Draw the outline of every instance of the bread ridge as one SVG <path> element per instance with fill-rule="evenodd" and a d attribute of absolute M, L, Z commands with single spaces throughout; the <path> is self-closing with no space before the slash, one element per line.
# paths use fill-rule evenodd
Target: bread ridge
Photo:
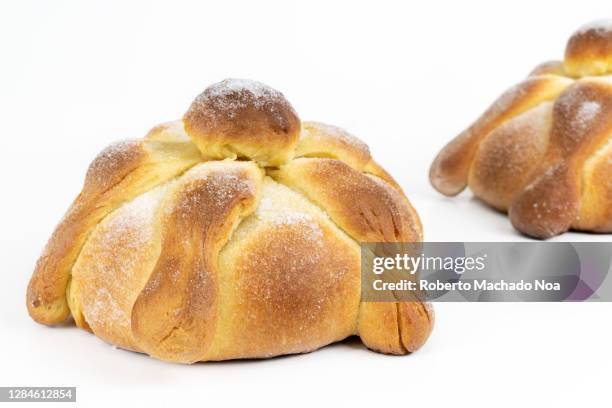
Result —
<path fill-rule="evenodd" d="M 472 125 L 445 146 L 435 158 L 430 169 L 430 182 L 442 194 L 452 196 L 459 194 L 467 185 L 469 172 L 475 155 L 480 144 L 493 130 L 523 113 L 544 102 L 554 100 L 573 81 L 567 78 L 550 74 L 532 76 L 505 91 Z"/>
<path fill-rule="evenodd" d="M 63 322 L 70 314 L 66 298 L 66 291 L 70 276 L 70 272 L 89 234 L 95 226 L 120 205 L 155 186 L 175 176 L 200 160 L 200 154 L 192 145 L 180 143 L 153 141 L 143 139 L 118 142 L 103 150 L 96 158 L 89 167 L 82 190 L 54 231 L 37 263 L 28 287 L 26 304 L 31 317 L 39 323 L 54 324 Z"/>
<path fill-rule="evenodd" d="M 77 325 L 122 348 L 148 354 L 162 360 L 185 363 L 242 358 L 263 358 L 276 355 L 308 352 L 351 335 L 359 335 L 369 348 L 385 353 L 406 354 L 419 348 L 426 340 L 434 323 L 431 307 L 411 302 L 380 304 L 360 302 L 359 241 L 367 236 L 370 240 L 422 240 L 422 226 L 417 214 L 396 181 L 372 159 L 367 146 L 341 129 L 316 122 L 303 122 L 293 151 L 269 152 L 262 163 L 244 156 L 213 160 L 195 146 L 182 120 L 157 125 L 138 144 L 166 146 L 171 143 L 189 146 L 189 152 L 197 152 L 197 159 L 162 180 L 118 196 L 117 203 L 90 227 L 71 268 L 72 275 L 64 289 L 69 309 Z M 350 200 L 339 200 L 336 213 L 278 177 L 279 173 L 297 163 L 312 163 L 303 172 L 332 190 L 341 184 L 325 184 L 321 168 L 346 174 L 342 182 L 355 201 L 366 200 L 374 210 L 369 214 L 349 215 Z M 270 194 L 280 194 L 274 212 L 264 212 Z M 287 155 L 284 162 L 270 166 L 269 159 Z M 235 188 L 248 179 L 251 187 L 239 192 Z M 284 248 L 291 248 L 292 255 L 277 258 Z M 345 221 L 340 222 L 336 214 L 345 211 Z M 47 324 L 60 323 L 60 319 L 40 321 Z M 84 190 L 91 188 L 86 177 Z M 171 153 L 166 159 L 177 160 Z M 212 183 L 212 173 L 218 180 Z"/>
<path fill-rule="evenodd" d="M 510 219 L 514 226 L 529 235 L 544 238 L 560 234 L 575 226 L 582 210 L 586 208 L 587 202 L 580 182 L 583 180 L 584 166 L 590 156 L 599 150 L 612 139 L 612 81 L 584 78 L 571 85 L 555 102 L 552 125 L 547 149 L 542 161 L 529 184 L 514 198 L 509 211 Z M 606 223 L 605 217 L 599 223 Z M 604 177 L 600 182 L 606 182 Z M 581 204 L 585 198 L 585 205 Z"/>
<path fill-rule="evenodd" d="M 498 210 L 508 213 L 513 226 L 523 234 L 540 239 L 546 239 L 572 229 L 600 233 L 612 233 L 612 198 L 608 162 L 611 153 L 608 147 L 612 138 L 612 130 L 609 123 L 609 100 L 612 96 L 612 22 L 586 25 L 574 33 L 567 44 L 565 59 L 561 61 L 551 61 L 538 65 L 525 80 L 514 87 L 510 94 L 520 93 L 518 98 L 508 98 L 508 92 L 498 99 L 474 124 L 443 148 L 432 164 L 430 171 L 431 184 L 444 195 L 456 195 L 468 185 L 476 197 Z M 529 83 L 553 83 L 555 91 L 543 98 L 536 89 L 525 85 Z M 572 110 L 563 109 L 563 105 L 572 103 Z M 526 98 L 537 103 L 523 103 Z"/>

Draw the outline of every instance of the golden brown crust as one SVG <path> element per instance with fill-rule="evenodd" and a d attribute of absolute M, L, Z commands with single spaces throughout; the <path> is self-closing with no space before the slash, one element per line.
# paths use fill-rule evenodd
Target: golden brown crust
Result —
<path fill-rule="evenodd" d="M 400 355 L 406 354 L 408 351 L 402 343 L 399 325 L 397 302 L 362 302 L 359 313 L 359 321 L 358 332 L 362 341 L 368 348 L 382 353 Z"/>
<path fill-rule="evenodd" d="M 217 323 L 218 285 L 217 261 L 219 252 L 239 220 L 254 210 L 262 175 L 255 164 L 247 162 L 209 162 L 196 166 L 179 179 L 163 205 L 161 225 L 162 239 L 160 256 L 144 288 L 140 293 L 134 305 L 131 318 L 133 334 L 142 350 L 151 355 L 164 360 L 190 363 L 203 359 L 212 341 Z"/>
<path fill-rule="evenodd" d="M 482 141 L 476 154 L 469 173 L 469 184 L 470 188 L 476 196 L 498 210 L 506 211 L 515 195 L 524 188 L 532 173 L 536 169 L 545 153 L 552 121 L 553 102 L 545 102 L 506 122 L 494 130 Z"/>
<path fill-rule="evenodd" d="M 566 74 L 563 61 L 553 60 L 555 61 L 549 61 L 542 63 L 537 66 L 530 72 L 528 76 L 531 77 L 545 75 L 553 75 L 566 76 Z"/>
<path fill-rule="evenodd" d="M 376 162 L 372 158 L 363 169 L 363 172 L 377 177 L 383 180 L 392 187 L 396 189 L 399 193 L 406 197 L 404 192 L 401 187 L 389 173 Z"/>
<path fill-rule="evenodd" d="M 161 249 L 161 235 L 159 225 L 158 208 L 173 182 L 169 182 L 145 193 L 115 210 L 93 229 L 73 268 L 68 293 L 70 309 L 76 324 L 95 333 L 99 337 L 110 343 L 130 350 L 141 351 L 131 331 L 131 311 L 138 295 L 146 283 L 152 270 L 156 263 Z"/>
<path fill-rule="evenodd" d="M 409 352 L 413 352 L 417 350 L 426 342 L 430 335 L 434 324 L 434 314 L 433 309 L 429 303 L 425 302 L 397 302 L 398 314 L 398 326 L 403 347 Z"/>
<path fill-rule="evenodd" d="M 422 240 L 422 229 L 418 215 L 406 199 L 384 182 L 360 173 L 342 162 L 334 159 L 325 159 L 301 158 L 292 161 L 278 170 L 271 173 L 275 179 L 300 191 L 326 211 L 334 221 L 350 235 L 364 242 L 374 242 L 400 241 L 410 242 Z"/>
<path fill-rule="evenodd" d="M 579 214 L 572 227 L 579 230 L 598 232 L 601 233 L 608 233 L 612 232 L 612 176 L 612 142 L 608 140 L 608 143 L 589 158 L 583 167 L 581 187 L 582 185 L 581 206 Z"/>
<path fill-rule="evenodd" d="M 515 228 L 527 235 L 538 238 L 548 238 L 567 231 L 575 218 L 579 209 L 579 193 L 573 173 L 566 163 L 559 163 L 558 165 L 548 168 L 547 172 L 540 176 L 535 183 L 528 185 L 526 189 L 521 192 L 512 204 L 508 213 L 511 221 Z"/>
<path fill-rule="evenodd" d="M 519 84 L 511 94 L 518 92 L 520 97 L 510 97 L 504 104 L 508 109 L 491 108 L 471 127 L 442 150 L 432 165 L 430 176 L 432 184 L 441 192 L 448 195 L 456 194 L 463 189 L 465 167 L 469 167 L 468 184 L 476 196 L 495 208 L 509 212 L 512 223 L 519 231 L 537 238 L 547 238 L 564 232 L 571 228 L 595 232 L 609 232 L 612 228 L 612 216 L 610 192 L 611 176 L 608 162 L 612 132 L 609 107 L 612 90 L 612 22 L 590 23 L 579 30 L 569 39 L 564 62 L 553 61 L 539 65 L 523 83 Z M 551 117 L 550 103 L 554 103 Z"/>
<path fill-rule="evenodd" d="M 375 176 L 363 174 L 339 160 L 315 158 L 300 158 L 292 161 L 278 170 L 271 173 L 275 179 L 299 191 L 324 210 L 338 226 L 358 242 L 415 242 L 422 241 L 422 229 L 419 217 L 405 197 L 386 182 Z M 357 332 L 366 346 L 374 350 L 391 354 L 405 354 L 416 350 L 426 341 L 433 327 L 432 308 L 421 302 L 362 302 L 360 306 Z"/>
<path fill-rule="evenodd" d="M 400 301 L 396 302 L 362 302 L 359 315 L 358 332 L 362 340 L 367 347 L 373 350 L 389 354 L 402 355 L 416 351 L 427 341 L 432 331 L 435 319 L 433 309 L 429 303 L 418 301 Z"/>
<path fill-rule="evenodd" d="M 372 159 L 366 145 L 337 127 L 306 122 L 297 151 L 298 155 L 319 157 L 292 160 L 301 123 L 282 95 L 260 84 L 231 81 L 213 86 L 194 102 L 183 121 L 168 122 L 153 128 L 141 141 L 130 142 L 104 152 L 91 166 L 82 191 L 51 240 L 30 285 L 28 304 L 37 322 L 57 323 L 71 312 L 76 324 L 112 344 L 169 361 L 183 362 L 268 357 L 282 354 L 307 352 L 358 333 L 368 347 L 385 353 L 406 354 L 423 345 L 433 324 L 429 306 L 418 302 L 360 303 L 361 254 L 358 240 L 422 240 L 422 228 L 418 216 L 393 178 Z M 283 180 L 300 188 L 291 189 L 263 174 L 286 174 Z"/>
<path fill-rule="evenodd" d="M 184 125 L 182 120 L 177 120 L 173 121 L 170 121 L 157 125 L 150 130 L 144 138 L 150 140 L 155 140 L 163 142 L 190 142 L 190 140 L 184 129 Z"/>
<path fill-rule="evenodd" d="M 565 53 L 565 70 L 570 76 L 577 77 L 600 75 L 612 73 L 612 21 L 601 21 L 591 23 L 581 28 L 571 36 L 568 42 Z"/>
<path fill-rule="evenodd" d="M 281 93 L 263 84 L 252 81 L 233 79 L 227 79 L 209 87 L 196 98 L 184 116 L 185 130 L 206 157 L 218 159 L 242 157 L 254 160 L 261 166 L 279 166 L 291 158 L 299 136 L 300 121 L 294 109 Z"/>
<path fill-rule="evenodd" d="M 561 95 L 555 103 L 553 114 L 553 122 L 546 154 L 542 163 L 534 173 L 534 178 L 521 194 L 514 199 L 509 211 L 510 219 L 517 229 L 529 235 L 540 238 L 547 238 L 565 232 L 571 228 L 579 214 L 581 203 L 581 192 L 582 170 L 587 159 L 607 143 L 612 133 L 612 82 L 590 79 L 582 79 L 571 86 Z"/>
<path fill-rule="evenodd" d="M 207 359 L 219 360 L 233 358 L 262 358 L 283 354 L 307 352 L 355 334 L 360 292 L 360 253 L 359 246 L 335 226 L 322 211 L 301 195 L 266 177 L 256 212 L 243 221 L 234 233 L 232 239 L 220 254 L 219 267 L 222 296 L 219 308 L 219 323 L 215 340 Z"/>
<path fill-rule="evenodd" d="M 480 143 L 491 131 L 512 118 L 530 109 L 543 102 L 553 100 L 573 81 L 556 75 L 543 75 L 530 77 L 505 92 L 475 123 L 444 147 L 435 159 L 430 169 L 430 181 L 435 188 L 443 194 L 451 196 L 460 193 L 467 184 L 469 169 Z"/>
<path fill-rule="evenodd" d="M 191 146 L 156 142 L 138 141 L 117 142 L 104 150 L 92 163 L 87 173 L 83 189 L 55 230 L 37 263 L 28 287 L 27 304 L 29 312 L 33 319 L 41 323 L 54 324 L 64 321 L 70 313 L 66 298 L 66 290 L 70 276 L 70 271 L 90 231 L 108 214 L 124 202 L 173 177 L 199 160 L 199 153 Z"/>
<path fill-rule="evenodd" d="M 370 152 L 368 146 L 360 140 L 343 129 L 338 127 L 318 122 L 303 122 L 299 141 L 296 148 L 295 157 L 306 157 L 329 158 L 340 160 L 360 172 L 368 163 L 371 159 Z"/>
<path fill-rule="evenodd" d="M 358 171 L 374 175 L 384 180 L 402 194 L 404 193 L 398 183 L 379 165 L 374 160 L 371 156 L 368 146 L 362 141 L 345 130 L 339 127 L 318 122 L 311 121 L 302 123 L 302 129 L 295 153 L 296 158 L 304 157 L 309 158 L 330 158 L 339 160 Z"/>

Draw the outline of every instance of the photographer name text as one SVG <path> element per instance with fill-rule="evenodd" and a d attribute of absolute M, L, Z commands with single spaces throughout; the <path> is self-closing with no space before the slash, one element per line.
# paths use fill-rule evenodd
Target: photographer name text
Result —
<path fill-rule="evenodd" d="M 396 282 L 387 282 L 381 279 L 377 279 L 372 282 L 372 288 L 376 291 L 454 291 L 459 292 L 479 290 L 482 291 L 561 291 L 561 286 L 559 282 L 551 282 L 544 279 L 538 279 L 531 281 L 520 280 L 516 281 L 496 280 L 494 281 L 485 279 L 468 281 L 461 280 L 452 282 L 436 280 L 435 281 L 421 280 L 400 280 Z"/>

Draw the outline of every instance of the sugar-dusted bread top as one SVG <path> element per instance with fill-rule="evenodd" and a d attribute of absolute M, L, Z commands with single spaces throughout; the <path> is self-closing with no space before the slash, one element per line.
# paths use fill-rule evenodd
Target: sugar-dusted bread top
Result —
<path fill-rule="evenodd" d="M 612 74 L 612 20 L 602 20 L 587 24 L 582 27 L 573 34 L 568 42 L 565 53 L 564 68 L 565 73 L 570 76 L 576 78 L 586 76 L 590 76 Z"/>
<path fill-rule="evenodd" d="M 339 128 L 315 122 L 302 123 L 283 94 L 263 84 L 244 80 L 225 80 L 206 89 L 191 105 L 183 119 L 157 125 L 142 139 L 116 143 L 101 153 L 89 167 L 82 191 L 54 232 L 38 262 L 28 288 L 27 307 L 34 321 L 54 325 L 71 316 L 76 324 L 112 344 L 169 361 L 186 362 L 264 357 L 310 351 L 352 335 L 358 335 L 369 348 L 386 353 L 405 354 L 418 349 L 426 340 L 434 322 L 431 308 L 423 302 L 360 302 L 360 241 L 421 241 L 422 229 L 419 217 L 395 181 L 372 158 L 366 144 Z"/>
<path fill-rule="evenodd" d="M 446 146 L 435 159 L 430 170 L 431 184 L 444 195 L 457 195 L 467 186 L 481 199 L 495 208 L 509 213 L 512 223 L 519 231 L 537 238 L 547 238 L 572 229 L 594 232 L 612 232 L 612 102 L 612 21 L 588 24 L 574 33 L 568 42 L 564 60 L 546 62 L 535 68 L 527 78 L 507 91 L 475 122 Z"/>
<path fill-rule="evenodd" d="M 210 86 L 195 99 L 184 116 L 185 129 L 194 143 L 198 146 L 205 156 L 212 159 L 235 158 L 244 158 L 251 159 L 263 166 L 277 166 L 287 161 L 293 153 L 300 133 L 300 120 L 291 105 L 280 92 L 265 85 L 254 81 L 227 79 Z"/>

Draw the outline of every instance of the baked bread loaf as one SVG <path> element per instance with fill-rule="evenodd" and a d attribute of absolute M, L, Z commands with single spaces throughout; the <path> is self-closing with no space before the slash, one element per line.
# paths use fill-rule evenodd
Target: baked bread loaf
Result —
<path fill-rule="evenodd" d="M 212 85 L 197 97 L 181 120 L 156 126 L 142 139 L 117 143 L 104 150 L 90 165 L 82 191 L 54 232 L 36 266 L 28 288 L 27 307 L 34 321 L 50 325 L 61 323 L 71 316 L 78 326 L 119 347 L 149 354 L 163 360 L 188 363 L 199 361 L 265 357 L 310 351 L 352 335 L 359 335 L 367 347 L 384 353 L 405 354 L 422 346 L 431 331 L 433 318 L 430 306 L 420 302 L 360 302 L 360 241 L 422 241 L 422 229 L 419 217 L 393 179 L 372 159 L 366 145 L 341 129 L 315 122 L 302 123 L 283 94 L 262 84 L 243 80 L 228 80 Z"/>
<path fill-rule="evenodd" d="M 612 22 L 596 22 L 583 27 L 573 34 L 567 45 L 564 61 L 553 61 L 540 65 L 522 82 L 506 91 L 476 122 L 452 141 L 440 152 L 431 166 L 430 181 L 438 191 L 449 196 L 458 194 L 468 185 L 476 196 L 498 210 L 508 212 L 513 225 L 524 234 L 538 238 L 548 238 L 572 229 L 593 232 L 612 233 Z"/>

